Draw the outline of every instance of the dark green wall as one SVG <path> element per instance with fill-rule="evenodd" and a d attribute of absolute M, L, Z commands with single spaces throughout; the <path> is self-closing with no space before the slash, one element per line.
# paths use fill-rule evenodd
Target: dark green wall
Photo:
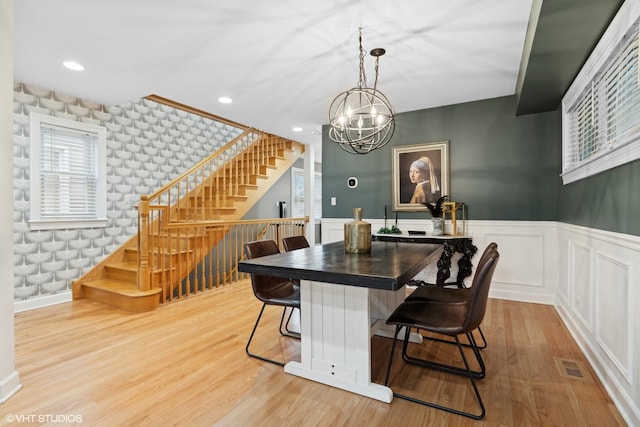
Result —
<path fill-rule="evenodd" d="M 640 235 L 640 173 L 640 161 L 635 161 L 588 178 L 560 187 L 558 193 L 558 221 L 599 229 L 635 235 Z"/>
<path fill-rule="evenodd" d="M 386 146 L 367 155 L 353 155 L 345 152 L 328 140 L 327 125 L 323 130 L 323 218 L 350 218 L 354 207 L 363 207 L 365 218 L 383 218 L 385 203 L 391 213 L 392 147 L 448 140 L 450 160 L 450 199 L 468 204 L 468 219 L 481 220 L 556 220 L 556 195 L 558 183 L 559 117 L 556 112 L 515 116 L 515 95 L 493 99 L 397 114 L 396 131 L 391 142 Z M 424 212 L 399 212 L 398 218 L 422 218 L 429 215 Z M 357 176 L 360 185 L 354 189 L 347 188 L 346 181 L 349 176 Z M 337 206 L 330 206 L 331 197 L 337 197 Z"/>

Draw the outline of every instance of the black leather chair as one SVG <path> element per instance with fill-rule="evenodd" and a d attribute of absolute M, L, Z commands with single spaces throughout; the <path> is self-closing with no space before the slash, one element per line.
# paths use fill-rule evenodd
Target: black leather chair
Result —
<path fill-rule="evenodd" d="M 282 238 L 283 249 L 287 252 L 310 247 L 310 246 L 305 236 L 301 235 L 296 235 Z M 294 311 L 295 310 L 291 310 L 285 326 L 287 332 L 293 333 L 289 328 L 289 324 Z M 299 280 L 295 279 L 291 279 L 295 284 L 299 285 Z"/>
<path fill-rule="evenodd" d="M 470 288 L 452 288 L 440 287 L 433 285 L 425 285 L 417 288 L 404 300 L 409 301 L 436 301 L 449 303 L 464 302 L 468 299 Z M 493 250 L 497 250 L 498 246 L 496 242 L 491 242 L 485 249 L 479 261 L 477 268 L 478 270 L 486 261 L 489 253 Z M 487 347 L 487 341 L 480 326 L 478 331 L 482 339 L 482 345 L 478 346 L 479 350 Z M 434 339 L 437 341 L 444 341 L 439 339 Z M 452 341 L 445 341 L 453 343 Z"/>
<path fill-rule="evenodd" d="M 288 308 L 300 308 L 300 294 L 299 285 L 290 280 L 283 278 L 254 274 L 250 274 L 253 292 L 257 299 L 264 302 L 245 348 L 247 355 L 255 358 L 282 366 L 286 363 L 261 356 L 250 352 L 249 348 L 265 308 L 268 305 L 280 306 L 283 307 L 283 312 L 279 327 L 279 331 L 282 335 L 294 338 L 299 338 L 299 336 L 292 334 L 287 327 L 287 332 L 283 332 L 283 325 L 285 314 Z M 249 259 L 280 253 L 279 249 L 275 241 L 271 240 L 261 240 L 259 241 L 248 242 L 244 244 L 245 255 Z"/>
<path fill-rule="evenodd" d="M 464 376 L 469 378 L 477 401 L 480 408 L 480 413 L 476 414 L 445 406 L 411 396 L 398 393 L 393 393 L 396 397 L 438 409 L 476 419 L 484 418 L 486 411 L 476 384 L 476 379 L 484 377 L 485 373 L 484 364 L 479 350 L 471 332 L 478 328 L 485 314 L 491 280 L 499 258 L 499 253 L 495 250 L 489 250 L 486 255 L 486 259 L 476 270 L 471 288 L 466 292 L 467 297 L 466 301 L 447 302 L 431 301 L 407 301 L 398 306 L 387 320 L 387 324 L 396 326 L 384 385 L 389 385 L 390 376 L 397 337 L 401 329 L 405 326 L 402 354 L 405 362 L 419 366 Z M 407 354 L 410 332 L 412 328 L 452 337 L 457 345 L 464 367 L 455 366 L 413 357 Z M 472 371 L 466 357 L 459 336 L 466 335 L 481 369 L 480 371 Z"/>
<path fill-rule="evenodd" d="M 293 236 L 282 238 L 282 243 L 285 251 L 288 252 L 294 250 L 311 247 L 310 246 L 305 236 L 301 235 Z"/>

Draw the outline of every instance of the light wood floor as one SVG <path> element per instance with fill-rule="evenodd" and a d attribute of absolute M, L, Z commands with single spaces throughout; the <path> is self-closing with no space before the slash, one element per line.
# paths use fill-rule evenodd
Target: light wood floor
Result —
<path fill-rule="evenodd" d="M 151 313 L 131 314 L 84 300 L 16 314 L 16 365 L 24 388 L 0 407 L 0 425 L 6 424 L 7 415 L 35 416 L 33 422 L 23 422 L 10 425 L 175 426 L 447 426 L 608 426 L 625 425 L 552 306 L 491 300 L 483 326 L 490 345 L 484 352 L 488 375 L 478 383 L 487 408 L 487 417 L 481 423 L 398 399 L 386 404 L 283 373 L 282 368 L 247 357 L 243 349 L 260 307 L 247 282 L 241 282 L 160 307 Z M 459 404 L 474 411 L 472 395 L 463 378 L 408 366 L 396 358 L 391 385 L 398 391 L 404 383 L 426 398 L 437 398 L 442 403 Z M 279 309 L 270 308 L 253 350 L 294 359 L 298 357 L 299 342 L 278 336 Z M 373 337 L 372 371 L 377 381 L 382 382 L 391 340 Z M 452 358 L 454 347 L 444 344 L 424 344 L 419 350 L 434 357 Z M 83 423 L 39 422 L 43 415 L 81 417 Z M 566 367 L 580 370 L 582 378 L 566 374 Z"/>

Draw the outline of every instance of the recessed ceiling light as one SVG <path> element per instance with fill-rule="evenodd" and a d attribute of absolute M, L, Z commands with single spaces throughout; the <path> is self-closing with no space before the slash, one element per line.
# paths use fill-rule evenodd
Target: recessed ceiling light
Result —
<path fill-rule="evenodd" d="M 304 129 L 301 127 L 294 127 L 291 129 L 295 132 L 300 132 Z"/>
<path fill-rule="evenodd" d="M 230 97 L 222 96 L 223 97 L 219 97 L 218 100 L 219 102 L 224 104 L 228 104 L 232 103 L 232 99 Z"/>
<path fill-rule="evenodd" d="M 84 66 L 74 61 L 64 61 L 63 64 L 66 68 L 76 71 L 82 71 L 84 70 Z"/>

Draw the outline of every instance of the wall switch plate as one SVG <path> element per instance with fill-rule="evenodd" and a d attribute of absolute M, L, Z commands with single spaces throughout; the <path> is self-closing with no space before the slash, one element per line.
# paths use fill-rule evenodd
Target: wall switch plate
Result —
<path fill-rule="evenodd" d="M 337 203 L 336 198 L 337 197 L 331 197 L 331 206 L 336 206 Z"/>

